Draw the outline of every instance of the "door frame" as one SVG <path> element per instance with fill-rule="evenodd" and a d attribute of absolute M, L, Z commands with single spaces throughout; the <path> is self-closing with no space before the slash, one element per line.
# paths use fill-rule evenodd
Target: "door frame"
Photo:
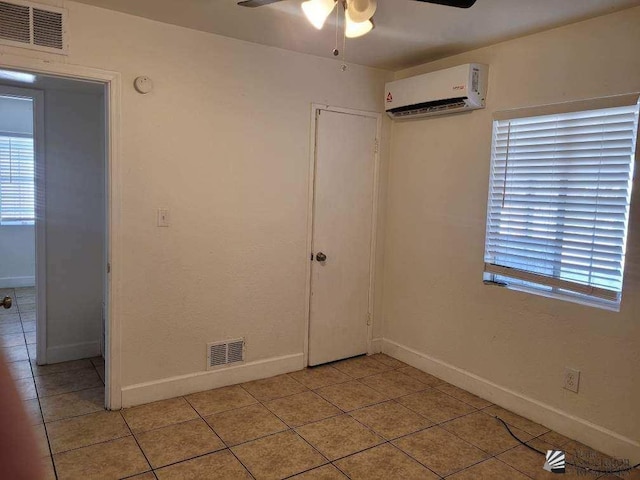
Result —
<path fill-rule="evenodd" d="M 309 256 L 312 252 L 314 224 L 315 175 L 316 169 L 317 127 L 318 111 L 325 111 L 346 114 L 376 119 L 377 124 L 376 133 L 376 147 L 374 151 L 374 173 L 371 238 L 370 270 L 368 308 L 369 318 L 367 326 L 367 348 L 368 354 L 374 353 L 372 347 L 375 295 L 375 265 L 377 238 L 377 228 L 379 197 L 379 183 L 380 145 L 382 130 L 382 113 L 367 111 L 332 106 L 325 104 L 311 103 L 311 126 L 310 131 L 308 195 L 306 259 L 305 314 L 303 357 L 304 367 L 309 365 L 309 343 L 311 312 L 312 263 Z"/>
<path fill-rule="evenodd" d="M 105 153 L 106 159 L 106 176 L 108 184 L 106 191 L 106 232 L 107 254 L 105 269 L 106 273 L 106 295 L 104 300 L 106 305 L 105 366 L 105 407 L 110 410 L 119 410 L 122 406 L 121 369 L 121 343 L 120 304 L 122 248 L 121 207 L 121 180 L 122 176 L 120 144 L 121 92 L 121 74 L 116 72 L 13 55 L 0 55 L 0 67 L 28 73 L 50 75 L 71 79 L 97 82 L 105 85 L 106 129 Z M 36 310 L 38 336 L 45 320 L 45 298 L 39 298 Z M 42 230 L 37 238 L 36 262 L 46 253 L 44 236 Z M 41 288 L 44 283 L 45 266 L 41 260 L 36 270 L 36 288 Z M 45 214 L 36 208 L 36 218 L 40 214 Z M 39 192 L 40 186 L 35 184 Z M 46 323 L 44 327 L 46 333 Z"/>

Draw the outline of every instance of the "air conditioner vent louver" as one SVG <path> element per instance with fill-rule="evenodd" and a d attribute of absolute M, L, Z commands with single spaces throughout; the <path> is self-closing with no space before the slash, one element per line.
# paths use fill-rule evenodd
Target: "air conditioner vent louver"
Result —
<path fill-rule="evenodd" d="M 48 11 L 35 8 L 33 10 L 33 40 L 35 45 L 62 50 L 64 45 L 63 38 L 63 16 L 61 13 Z"/>
<path fill-rule="evenodd" d="M 61 54 L 66 54 L 65 28 L 66 20 L 66 11 L 62 9 L 33 3 L 21 0 L 16 0 L 9 2 L 0 0 L 0 44 L 32 49 Z"/>
<path fill-rule="evenodd" d="M 238 363 L 244 361 L 245 342 L 244 339 L 236 339 L 227 341 L 211 343 L 207 345 L 207 370 L 213 369 L 221 366 Z"/>
<path fill-rule="evenodd" d="M 455 99 L 455 100 L 449 103 L 436 104 L 437 102 L 433 104 L 427 104 L 416 108 L 400 109 L 396 111 L 392 110 L 390 111 L 394 119 L 395 118 L 425 116 L 440 113 L 451 112 L 466 108 L 467 103 L 463 100 Z"/>
<path fill-rule="evenodd" d="M 209 361 L 210 366 L 215 366 L 222 365 L 227 363 L 226 356 L 227 348 L 227 344 L 217 345 L 211 346 L 210 351 L 210 363 Z"/>
<path fill-rule="evenodd" d="M 244 357 L 244 341 L 239 341 L 228 344 L 228 363 L 234 363 L 243 361 Z"/>
<path fill-rule="evenodd" d="M 0 2 L 0 39 L 30 44 L 30 10 L 28 6 L 15 5 L 8 3 Z"/>

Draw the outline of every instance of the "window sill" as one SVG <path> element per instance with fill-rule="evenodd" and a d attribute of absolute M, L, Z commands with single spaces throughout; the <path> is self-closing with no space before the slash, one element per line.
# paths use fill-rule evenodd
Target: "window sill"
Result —
<path fill-rule="evenodd" d="M 17 221 L 11 222 L 13 221 L 6 221 L 8 222 L 4 222 L 0 223 L 0 227 L 3 227 L 8 226 L 6 227 L 15 226 L 34 226 L 36 222 L 32 221 Z"/>

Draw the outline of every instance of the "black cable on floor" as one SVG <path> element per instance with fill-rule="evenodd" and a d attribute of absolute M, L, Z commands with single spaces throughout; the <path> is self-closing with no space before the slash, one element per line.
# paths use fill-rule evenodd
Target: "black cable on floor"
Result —
<path fill-rule="evenodd" d="M 636 465 L 627 468 L 615 470 L 600 470 L 582 466 L 574 464 L 570 462 L 565 463 L 576 468 L 583 469 L 589 472 L 592 472 L 606 474 L 614 474 L 626 472 L 633 470 L 640 467 L 640 463 Z M 546 453 L 539 450 L 529 445 L 517 437 L 511 430 L 505 421 L 495 415 L 495 418 L 502 423 L 512 437 L 516 440 L 521 444 L 533 451 L 546 457 Z"/>

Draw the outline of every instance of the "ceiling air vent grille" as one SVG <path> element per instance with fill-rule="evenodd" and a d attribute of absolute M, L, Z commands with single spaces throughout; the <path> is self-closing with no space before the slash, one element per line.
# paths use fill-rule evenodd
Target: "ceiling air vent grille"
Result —
<path fill-rule="evenodd" d="M 20 0 L 13 0 L 9 2 L 0 0 L 0 44 L 27 48 L 66 55 L 67 51 L 65 33 L 66 13 L 64 9 L 36 4 Z"/>
<path fill-rule="evenodd" d="M 244 339 L 239 339 L 207 344 L 207 370 L 209 370 L 226 365 L 239 363 L 244 361 L 245 343 Z"/>

